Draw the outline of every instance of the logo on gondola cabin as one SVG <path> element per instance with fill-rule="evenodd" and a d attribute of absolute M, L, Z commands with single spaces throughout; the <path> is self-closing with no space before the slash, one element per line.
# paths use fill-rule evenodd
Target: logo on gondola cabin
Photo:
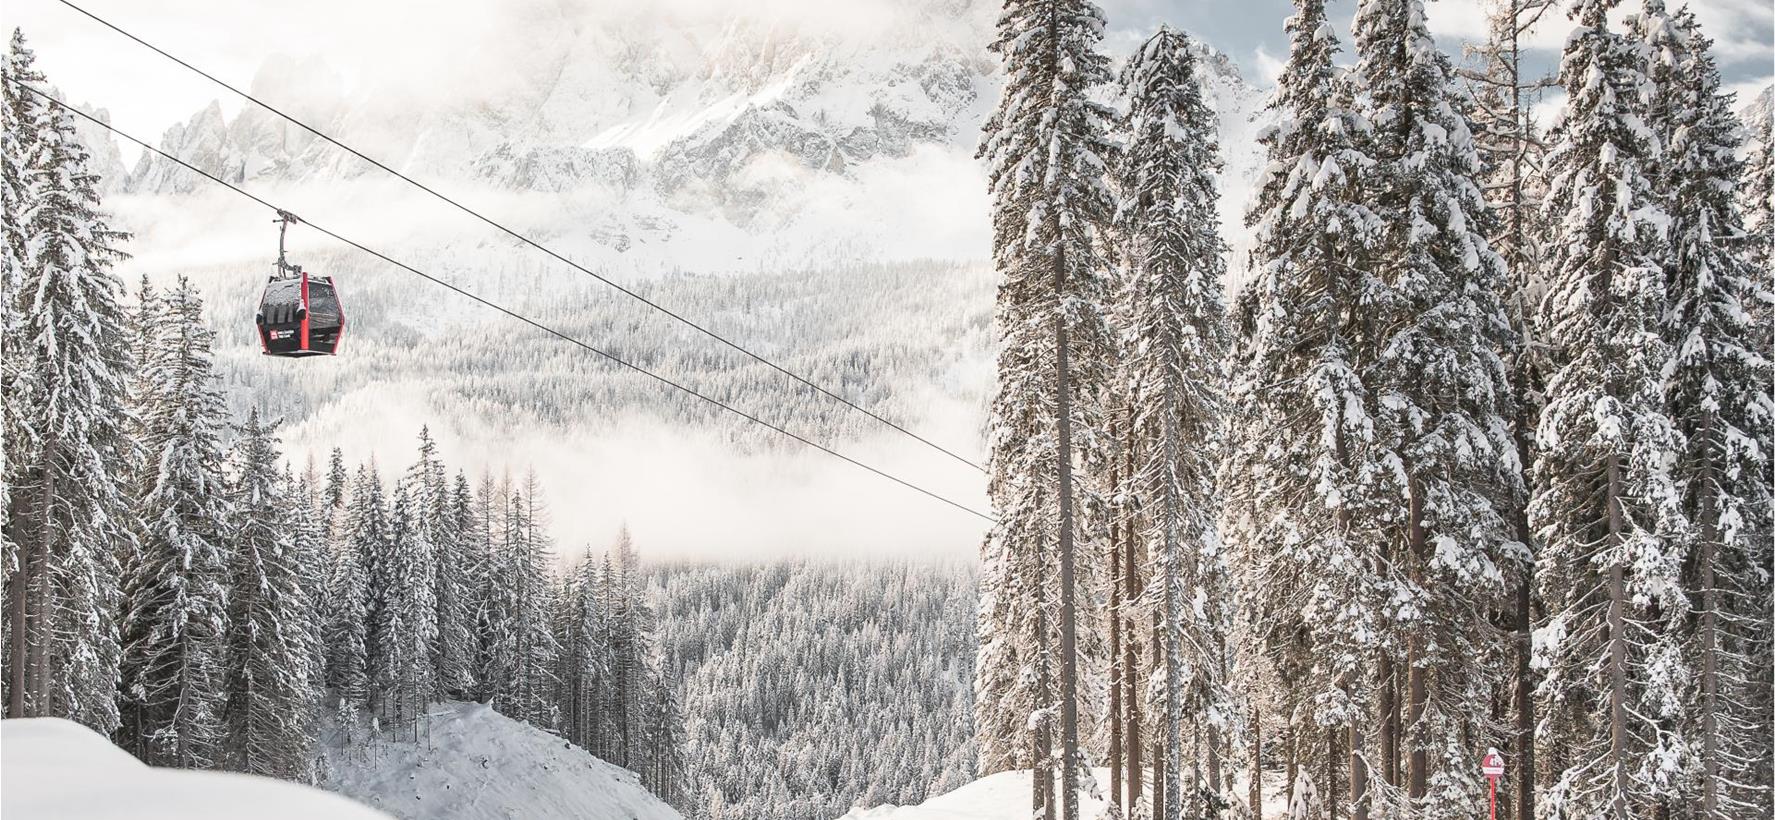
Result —
<path fill-rule="evenodd" d="M 272 330 L 269 337 L 273 340 L 277 340 L 290 338 L 294 335 L 295 331 L 291 330 Z"/>

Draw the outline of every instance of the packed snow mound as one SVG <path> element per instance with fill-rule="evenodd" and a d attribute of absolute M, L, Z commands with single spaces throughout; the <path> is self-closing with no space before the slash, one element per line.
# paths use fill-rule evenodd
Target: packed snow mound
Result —
<path fill-rule="evenodd" d="M 88 728 L 66 720 L 50 718 L 0 720 L 0 814 L 11 820 L 112 820 L 123 816 L 138 820 L 233 820 L 242 816 L 243 807 L 250 806 L 252 816 L 264 820 L 327 818 L 331 820 L 388 820 L 387 816 L 337 795 L 293 783 L 236 773 L 151 768 Z"/>
<path fill-rule="evenodd" d="M 556 736 L 504 716 L 485 704 L 448 702 L 432 706 L 428 740 L 422 727 L 419 740 L 359 742 L 342 751 L 335 740 L 325 751 L 326 768 L 322 785 L 400 817 L 430 820 L 552 820 L 556 818 L 596 818 L 600 820 L 683 820 L 682 816 L 640 785 L 637 774 L 603 761 Z"/>
<path fill-rule="evenodd" d="M 915 806 L 887 806 L 854 809 L 838 820 L 1027 820 L 1031 815 L 1031 773 L 1027 770 L 1014 770 L 988 776 Z M 1098 784 L 1095 794 L 1081 794 L 1080 817 L 1095 817 L 1101 814 L 1104 802 L 1101 798 L 1107 794 L 1108 769 L 1095 769 L 1094 773 Z"/>

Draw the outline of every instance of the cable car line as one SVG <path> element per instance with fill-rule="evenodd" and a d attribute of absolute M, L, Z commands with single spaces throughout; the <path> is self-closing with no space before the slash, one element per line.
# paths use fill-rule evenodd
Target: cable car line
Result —
<path fill-rule="evenodd" d="M 68 0 L 56 1 L 301 128 L 317 137 L 439 199 L 494 228 L 603 283 L 659 312 L 784 375 L 982 473 L 987 472 L 983 466 L 908 429 L 754 352 L 702 325 L 564 256 L 559 253 L 340 141 L 287 113 L 191 64 Z"/>
<path fill-rule="evenodd" d="M 305 219 L 302 224 L 326 236 L 488 307 L 619 365 L 808 446 L 990 523 L 996 523 L 996 519 L 951 499 L 851 457 L 820 443 L 765 420 L 663 375 L 656 373 L 444 280 L 435 277 Z M 4 80 L 63 110 L 104 128 L 119 137 L 241 195 L 279 214 L 288 213 L 267 200 L 149 144 L 6 74 Z"/>

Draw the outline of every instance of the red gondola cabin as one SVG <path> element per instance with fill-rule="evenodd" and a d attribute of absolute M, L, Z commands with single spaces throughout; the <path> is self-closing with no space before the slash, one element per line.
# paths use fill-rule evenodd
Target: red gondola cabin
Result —
<path fill-rule="evenodd" d="M 331 277 L 311 277 L 304 271 L 295 276 L 275 277 L 267 283 L 256 319 L 264 355 L 284 357 L 300 357 L 336 354 L 343 335 L 345 317 Z"/>

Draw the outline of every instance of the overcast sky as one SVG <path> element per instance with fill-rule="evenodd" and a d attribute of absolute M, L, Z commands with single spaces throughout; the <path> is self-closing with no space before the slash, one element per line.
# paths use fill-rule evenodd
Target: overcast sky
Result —
<path fill-rule="evenodd" d="M 229 0 L 80 0 L 83 6 L 238 85 L 246 86 L 267 53 L 281 52 L 300 58 L 319 55 L 352 86 L 380 73 L 404 71 L 473 51 L 515 6 L 512 0 L 306 0 L 301 3 Z M 216 98 L 230 114 L 239 108 L 238 100 L 53 0 L 9 0 L 0 11 L 5 27 L 23 26 L 51 80 L 74 100 L 110 110 L 118 126 L 151 139 Z M 1105 0 L 1111 23 L 1111 49 L 1122 51 L 1162 21 L 1189 30 L 1235 58 L 1254 82 L 1267 85 L 1287 48 L 1282 24 L 1290 9 L 1289 0 Z M 1749 92 L 1770 82 L 1775 51 L 1775 18 L 1768 0 L 1692 0 L 1732 87 Z M 1431 24 L 1445 50 L 1458 52 L 1463 42 L 1484 37 L 1483 0 L 1435 0 L 1429 4 Z M 768 8 L 781 15 L 812 10 L 828 18 L 858 4 L 778 0 L 591 0 L 591 4 L 663 1 L 713 14 Z M 1570 24 L 1558 14 L 1533 35 L 1540 57 L 1551 66 Z M 1356 0 L 1332 0 L 1332 13 L 1346 33 Z"/>

